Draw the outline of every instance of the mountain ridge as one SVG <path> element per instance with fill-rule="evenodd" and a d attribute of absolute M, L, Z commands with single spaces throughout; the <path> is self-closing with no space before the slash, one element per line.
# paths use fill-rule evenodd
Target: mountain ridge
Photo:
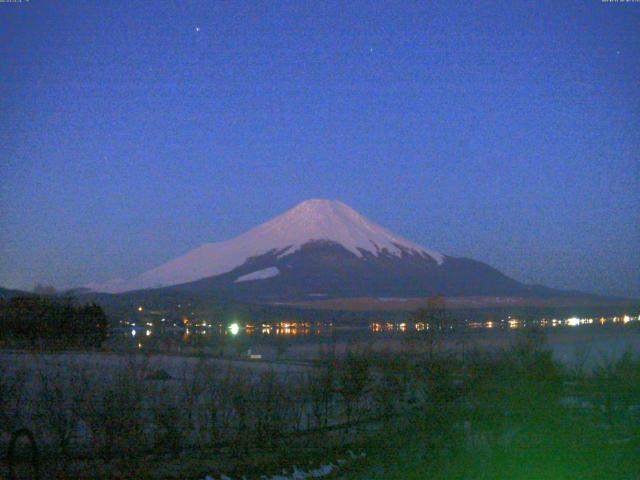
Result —
<path fill-rule="evenodd" d="M 440 265 L 444 260 L 445 256 L 393 233 L 369 220 L 344 203 L 336 200 L 311 199 L 302 202 L 280 215 L 229 240 L 201 245 L 183 255 L 128 280 L 116 279 L 105 283 L 87 285 L 91 290 L 115 293 L 138 289 L 168 287 L 226 273 L 241 265 L 254 256 L 273 253 L 280 257 L 293 254 L 308 242 L 316 240 L 327 240 L 336 242 L 358 257 L 362 257 L 367 252 L 377 255 L 388 254 L 399 257 L 404 252 L 412 252 L 432 259 Z"/>
<path fill-rule="evenodd" d="M 92 290 L 112 293 L 135 292 L 149 290 L 159 293 L 176 294 L 214 295 L 245 302 L 272 303 L 336 298 L 387 297 L 423 297 L 433 295 L 449 297 L 504 297 L 535 298 L 566 297 L 577 293 L 535 285 L 528 285 L 511 278 L 488 264 L 472 259 L 445 255 L 406 239 L 369 220 L 342 202 L 334 200 L 310 199 L 297 205 L 280 215 L 229 240 L 202 245 L 131 280 L 118 280 L 97 286 Z"/>

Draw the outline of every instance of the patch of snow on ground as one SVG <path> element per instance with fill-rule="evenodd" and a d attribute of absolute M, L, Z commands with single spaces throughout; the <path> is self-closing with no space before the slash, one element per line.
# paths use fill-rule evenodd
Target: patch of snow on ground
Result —
<path fill-rule="evenodd" d="M 260 280 L 270 278 L 276 276 L 280 273 L 279 269 L 276 267 L 270 267 L 260 270 L 238 277 L 235 281 L 235 283 L 256 280 Z"/>
<path fill-rule="evenodd" d="M 345 465 L 347 462 L 343 459 L 339 459 L 337 462 L 339 466 L 335 465 L 334 463 L 324 464 L 315 469 L 307 471 L 301 470 L 296 466 L 294 466 L 291 476 L 287 475 L 284 469 L 282 475 L 275 475 L 271 476 L 263 475 L 259 478 L 266 480 L 304 480 L 312 478 L 322 478 L 330 475 L 341 466 Z M 366 453 L 355 454 L 351 451 L 347 451 L 352 460 L 357 460 L 366 458 Z M 220 476 L 220 480 L 233 480 L 224 474 Z M 212 476 L 207 475 L 204 480 L 215 480 Z"/>

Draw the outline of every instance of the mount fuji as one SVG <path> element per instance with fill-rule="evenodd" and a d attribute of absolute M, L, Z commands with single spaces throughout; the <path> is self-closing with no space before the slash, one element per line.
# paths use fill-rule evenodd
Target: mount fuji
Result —
<path fill-rule="evenodd" d="M 470 259 L 447 256 L 417 244 L 374 223 L 339 200 L 310 199 L 303 202 L 277 217 L 230 240 L 205 244 L 179 257 L 131 279 L 118 279 L 102 284 L 88 285 L 92 291 L 114 293 L 151 289 L 167 289 L 201 293 L 223 293 L 239 299 L 263 301 L 284 300 L 304 300 L 341 297 L 406 297 L 439 294 L 450 296 L 516 296 L 549 295 L 557 291 L 541 287 L 522 284 L 486 264 Z"/>

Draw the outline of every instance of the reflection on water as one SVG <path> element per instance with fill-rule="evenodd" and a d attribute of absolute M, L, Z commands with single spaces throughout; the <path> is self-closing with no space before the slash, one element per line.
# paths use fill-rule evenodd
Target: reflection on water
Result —
<path fill-rule="evenodd" d="M 227 325 L 220 323 L 216 324 L 204 322 L 181 322 L 166 326 L 163 319 L 163 323 L 159 325 L 149 322 L 138 324 L 134 322 L 120 322 L 127 326 L 117 329 L 127 338 L 143 335 L 148 336 L 156 335 L 169 336 L 181 336 L 184 341 L 188 341 L 194 337 L 203 336 L 220 337 L 251 336 L 257 335 L 268 336 L 330 336 L 333 332 L 333 323 L 327 322 L 307 322 L 285 321 L 272 323 L 252 324 L 248 323 L 244 325 L 236 322 Z"/>
<path fill-rule="evenodd" d="M 260 324 L 233 322 L 227 324 L 201 320 L 196 322 L 186 319 L 173 323 L 166 322 L 163 317 L 160 322 L 120 322 L 123 326 L 118 330 L 121 334 L 121 338 L 136 339 L 136 344 L 146 337 L 178 338 L 187 343 L 193 340 L 223 342 L 225 338 L 278 337 L 332 337 L 335 333 L 334 323 L 328 322 L 305 322 L 289 320 Z M 589 318 L 570 317 L 565 319 L 547 318 L 535 320 L 510 317 L 503 319 L 494 319 L 481 321 L 473 320 L 462 320 L 439 322 L 439 328 L 455 330 L 480 329 L 511 330 L 532 327 L 554 328 L 559 327 L 576 327 L 584 325 L 602 326 L 616 324 L 622 325 L 640 321 L 640 315 L 633 316 L 626 315 L 611 317 Z M 349 327 L 339 326 L 342 336 L 345 328 L 362 334 L 363 330 L 375 334 L 405 334 L 415 332 L 428 331 L 431 327 L 428 322 L 385 322 L 374 321 Z"/>
<path fill-rule="evenodd" d="M 328 323 L 294 322 L 288 322 L 272 323 L 274 324 L 263 323 L 261 326 L 261 333 L 264 335 L 280 335 L 285 336 L 308 335 L 317 335 L 330 334 L 333 327 L 333 323 Z M 249 329 L 246 333 L 250 333 Z"/>

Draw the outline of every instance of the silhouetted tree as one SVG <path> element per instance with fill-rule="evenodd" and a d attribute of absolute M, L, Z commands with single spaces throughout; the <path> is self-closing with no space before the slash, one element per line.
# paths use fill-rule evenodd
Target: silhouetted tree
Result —
<path fill-rule="evenodd" d="M 359 402 L 369 385 L 371 376 L 370 371 L 369 359 L 364 355 L 348 351 L 344 361 L 340 364 L 339 377 L 339 381 L 340 393 L 344 399 L 347 418 L 347 423 L 351 422 L 354 410 L 356 410 Z"/>
<path fill-rule="evenodd" d="M 102 308 L 96 304 L 80 305 L 71 298 L 57 299 L 36 296 L 30 297 L 13 297 L 6 301 L 0 301 L 0 336 L 3 341 L 17 341 L 33 347 L 37 344 L 44 343 L 50 346 L 85 346 L 98 347 L 106 340 L 108 333 L 108 320 Z"/>
<path fill-rule="evenodd" d="M 306 378 L 307 390 L 311 406 L 311 411 L 316 423 L 316 427 L 320 428 L 328 426 L 327 425 L 335 390 L 336 374 L 335 358 L 332 358 L 325 361 L 321 367 L 308 373 Z"/>
<path fill-rule="evenodd" d="M 451 326 L 451 322 L 446 313 L 446 305 L 443 297 L 438 296 L 428 298 L 425 306 L 420 308 L 413 314 L 412 319 L 420 329 L 410 334 L 414 342 L 426 347 L 429 357 L 433 358 L 441 346 L 444 337 Z"/>

